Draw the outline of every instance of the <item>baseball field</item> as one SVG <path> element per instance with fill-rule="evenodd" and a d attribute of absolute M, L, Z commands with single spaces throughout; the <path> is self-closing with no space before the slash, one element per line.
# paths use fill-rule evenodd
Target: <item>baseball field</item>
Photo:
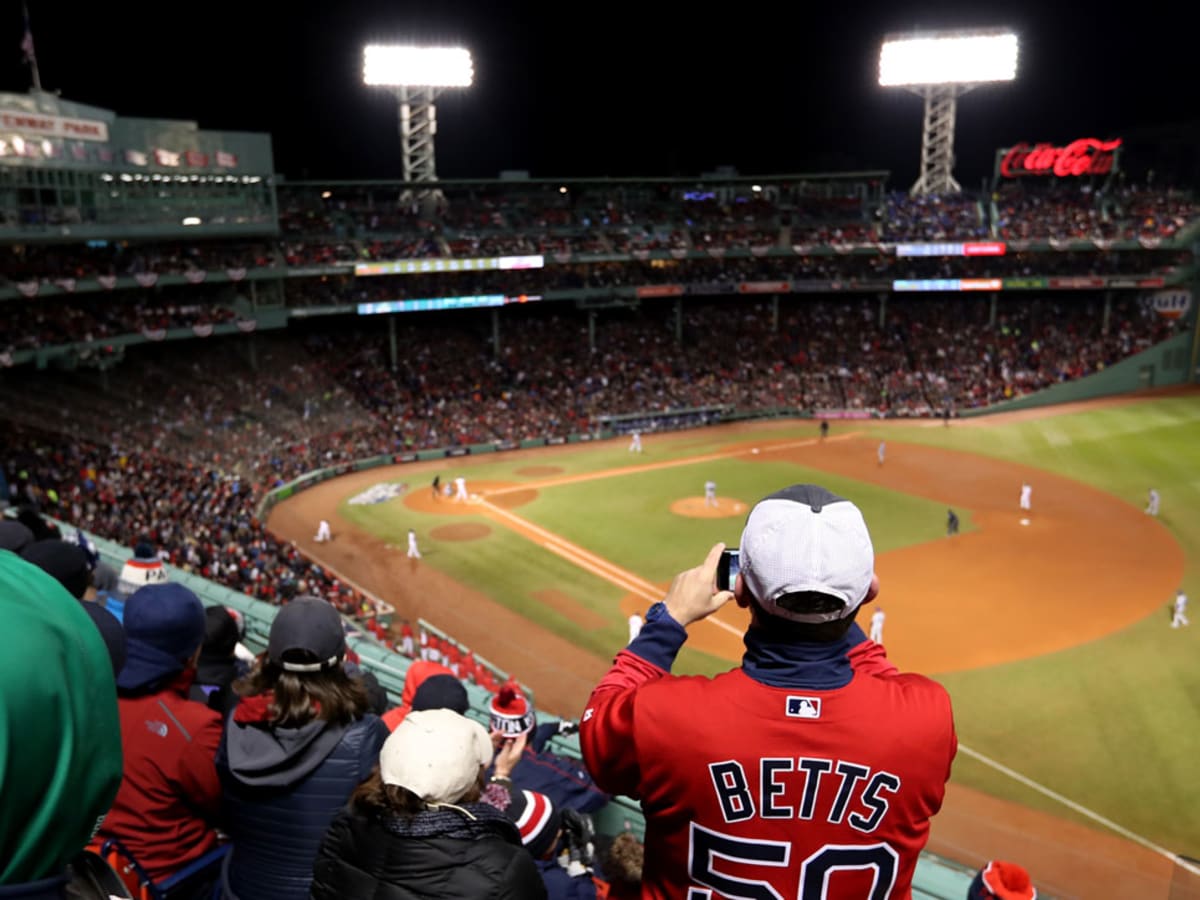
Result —
<path fill-rule="evenodd" d="M 644 436 L 645 453 L 631 453 L 626 439 L 374 469 L 321 484 L 275 507 L 268 525 L 344 576 L 394 604 L 403 617 L 424 618 L 531 685 L 540 708 L 577 718 L 590 689 L 627 638 L 627 616 L 659 599 L 674 573 L 697 564 L 717 540 L 736 546 L 746 513 L 755 500 L 789 483 L 818 482 L 860 504 L 873 535 L 886 619 L 884 643 L 897 666 L 937 677 L 953 696 L 960 743 L 952 783 L 984 807 L 998 797 L 1011 830 L 1065 832 L 1079 825 L 1195 858 L 1200 852 L 1200 662 L 1200 391 L 1183 391 L 949 423 L 836 421 L 823 441 L 813 421 L 791 420 Z M 711 674 L 740 659 L 744 612 L 730 607 L 695 627 L 676 670 Z M 1181 585 L 1193 600 L 1191 627 L 1171 629 L 1170 602 Z M 466 477 L 469 503 L 434 496 L 429 483 Z M 334 524 L 331 544 L 312 543 L 319 517 Z M 371 504 L 370 487 L 394 483 L 394 498 Z M 423 559 L 405 558 L 408 529 L 417 533 Z M 1143 513 L 1150 487 L 1163 497 L 1158 517 Z M 1017 508 L 1022 482 L 1032 484 L 1032 510 Z M 960 534 L 945 534 L 948 508 L 961 518 Z M 718 504 L 705 504 L 703 485 L 716 481 Z M 1022 809 L 1044 817 L 1035 824 L 1021 822 Z M 881 465 L 876 450 L 885 439 L 888 452 Z"/>

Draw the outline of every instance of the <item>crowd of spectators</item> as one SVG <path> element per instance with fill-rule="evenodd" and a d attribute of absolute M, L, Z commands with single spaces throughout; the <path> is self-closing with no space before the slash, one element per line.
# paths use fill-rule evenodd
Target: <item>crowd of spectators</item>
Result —
<path fill-rule="evenodd" d="M 84 244 L 11 244 L 0 247 L 0 286 L 6 282 L 47 281 L 66 279 L 89 279 L 101 276 L 132 276 L 141 274 L 180 275 L 193 271 L 272 269 L 285 265 L 279 247 L 274 241 L 236 241 L 168 242 L 95 241 Z"/>

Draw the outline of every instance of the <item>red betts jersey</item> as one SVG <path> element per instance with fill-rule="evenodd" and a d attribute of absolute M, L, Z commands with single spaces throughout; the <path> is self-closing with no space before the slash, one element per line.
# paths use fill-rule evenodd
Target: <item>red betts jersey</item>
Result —
<path fill-rule="evenodd" d="M 949 697 L 941 686 L 923 676 L 897 673 L 878 644 L 866 640 L 849 652 L 854 674 L 846 686 L 830 690 L 768 686 L 738 669 L 712 679 L 674 676 L 626 649 L 591 695 L 580 729 L 582 752 L 596 782 L 607 791 L 640 798 L 647 820 L 643 897 L 676 900 L 817 900 L 821 898 L 909 898 L 916 860 L 928 837 L 929 819 L 939 810 L 957 746 Z"/>

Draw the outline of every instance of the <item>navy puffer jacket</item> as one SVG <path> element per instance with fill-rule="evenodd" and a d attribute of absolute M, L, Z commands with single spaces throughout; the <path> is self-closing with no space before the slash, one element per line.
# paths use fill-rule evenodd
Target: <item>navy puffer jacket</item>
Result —
<path fill-rule="evenodd" d="M 379 718 L 369 714 L 346 727 L 318 720 L 299 728 L 278 728 L 262 722 L 239 722 L 232 716 L 216 758 L 224 789 L 224 814 L 233 847 L 221 874 L 224 900 L 308 900 L 313 866 L 322 837 L 355 788 L 370 776 L 389 731 Z"/>
<path fill-rule="evenodd" d="M 347 900 L 354 897 L 375 900 L 546 900 L 546 890 L 535 863 L 521 843 L 516 827 L 499 811 L 483 803 L 470 803 L 461 808 L 450 807 L 426 811 L 411 817 L 377 815 L 351 807 L 336 818 L 327 833 L 314 866 L 312 900 Z"/>

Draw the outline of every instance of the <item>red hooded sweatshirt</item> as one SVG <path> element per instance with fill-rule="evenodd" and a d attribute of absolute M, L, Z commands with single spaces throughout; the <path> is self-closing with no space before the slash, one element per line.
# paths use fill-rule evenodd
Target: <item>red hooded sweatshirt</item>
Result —
<path fill-rule="evenodd" d="M 411 709 L 412 700 L 420 686 L 429 678 L 435 675 L 449 675 L 453 676 L 453 672 L 445 666 L 434 662 L 419 660 L 411 663 L 406 673 L 405 682 L 400 705 L 385 712 L 382 719 L 390 731 L 394 731 L 403 720 Z"/>

